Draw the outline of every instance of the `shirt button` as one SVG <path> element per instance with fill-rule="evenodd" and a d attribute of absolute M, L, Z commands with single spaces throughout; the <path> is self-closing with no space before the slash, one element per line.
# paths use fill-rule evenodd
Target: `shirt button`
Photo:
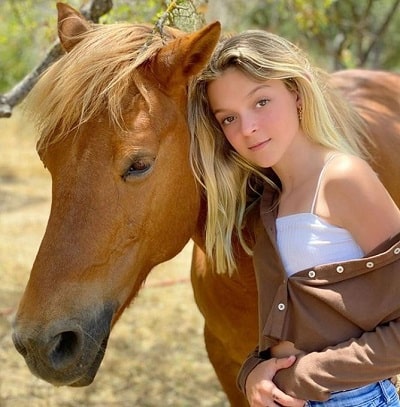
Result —
<path fill-rule="evenodd" d="M 396 254 L 396 255 L 400 253 L 400 248 L 395 248 L 394 250 L 394 254 Z"/>
<path fill-rule="evenodd" d="M 285 304 L 281 303 L 279 304 L 278 305 L 278 309 L 281 311 L 285 310 Z"/>
<path fill-rule="evenodd" d="M 371 262 L 367 262 L 366 265 L 367 268 L 373 268 L 374 267 L 374 263 L 370 261 Z"/>
<path fill-rule="evenodd" d="M 343 273 L 344 271 L 344 267 L 342 266 L 337 266 L 336 270 L 338 274 L 339 273 Z"/>
<path fill-rule="evenodd" d="M 308 273 L 309 278 L 313 278 L 317 275 L 316 274 L 314 270 L 310 270 Z"/>

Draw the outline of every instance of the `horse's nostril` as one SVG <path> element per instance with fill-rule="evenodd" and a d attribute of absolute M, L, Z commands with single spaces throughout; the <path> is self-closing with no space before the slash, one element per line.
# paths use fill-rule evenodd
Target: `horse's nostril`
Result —
<path fill-rule="evenodd" d="M 112 319 L 117 306 L 113 304 L 105 304 L 101 309 L 93 311 L 87 310 L 88 319 L 81 319 L 77 317 L 66 319 L 59 319 L 52 322 L 37 324 L 28 323 L 21 317 L 15 321 L 13 337 L 16 348 L 23 354 L 28 365 L 34 374 L 55 385 L 85 386 L 92 382 L 103 358 L 109 336 Z M 95 316 L 90 319 L 90 315 Z"/>
<path fill-rule="evenodd" d="M 49 358 L 53 365 L 54 369 L 61 369 L 69 365 L 75 361 L 76 357 L 79 353 L 81 345 L 80 333 L 72 331 L 66 331 L 60 333 L 53 338 L 49 352 Z"/>

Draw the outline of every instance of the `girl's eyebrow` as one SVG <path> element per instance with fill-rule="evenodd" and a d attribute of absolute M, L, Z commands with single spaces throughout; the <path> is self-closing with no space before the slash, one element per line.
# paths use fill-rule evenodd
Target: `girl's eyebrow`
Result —
<path fill-rule="evenodd" d="M 246 96 L 246 98 L 250 97 L 251 96 L 259 90 L 267 87 L 269 87 L 271 86 L 265 83 L 264 83 L 262 84 L 261 84 L 252 89 Z"/>
<path fill-rule="evenodd" d="M 268 87 L 270 87 L 270 85 L 264 83 L 254 87 L 254 88 L 249 91 L 247 95 L 245 95 L 245 99 L 247 99 L 250 97 L 259 90 Z M 219 113 L 223 112 L 228 109 L 220 108 L 218 109 L 213 110 L 213 114 L 215 115 Z"/>

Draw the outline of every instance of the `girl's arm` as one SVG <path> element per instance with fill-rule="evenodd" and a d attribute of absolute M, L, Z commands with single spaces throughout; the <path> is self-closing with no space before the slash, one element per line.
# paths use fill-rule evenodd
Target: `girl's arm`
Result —
<path fill-rule="evenodd" d="M 328 399 L 332 391 L 351 389 L 365 385 L 384 379 L 392 377 L 400 373 L 400 319 L 396 319 L 388 324 L 377 327 L 374 332 L 366 332 L 360 338 L 347 341 L 319 352 L 314 352 L 304 355 L 298 355 L 295 364 L 290 368 L 278 371 L 274 378 L 274 382 L 283 392 L 299 399 L 324 401 Z"/>

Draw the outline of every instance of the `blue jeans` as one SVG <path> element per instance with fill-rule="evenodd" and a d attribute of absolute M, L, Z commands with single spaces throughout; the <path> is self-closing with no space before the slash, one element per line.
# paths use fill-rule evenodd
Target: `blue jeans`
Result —
<path fill-rule="evenodd" d="M 326 402 L 308 401 L 306 404 L 307 407 L 400 407 L 399 398 L 395 387 L 390 380 L 383 380 L 369 385 L 354 389 L 345 391 L 333 392 L 330 399 Z"/>

